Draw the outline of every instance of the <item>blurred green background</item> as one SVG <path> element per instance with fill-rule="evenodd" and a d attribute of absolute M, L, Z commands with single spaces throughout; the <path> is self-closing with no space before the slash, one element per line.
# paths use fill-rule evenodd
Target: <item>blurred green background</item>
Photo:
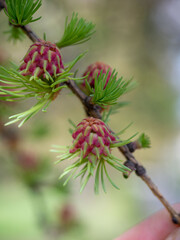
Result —
<path fill-rule="evenodd" d="M 43 0 L 43 5 L 36 15 L 43 18 L 30 26 L 41 38 L 46 32 L 47 40 L 54 42 L 60 39 L 63 33 L 65 17 L 71 15 L 73 11 L 78 12 L 79 15 L 96 24 L 96 32 L 90 41 L 82 45 L 65 48 L 62 51 L 64 62 L 70 61 L 81 52 L 88 49 L 88 55 L 76 65 L 80 77 L 88 65 L 97 61 L 103 61 L 117 70 L 126 79 L 134 78 L 138 84 L 137 88 L 132 92 L 124 96 L 123 100 L 132 102 L 129 106 L 122 108 L 118 114 L 112 116 L 110 124 L 115 131 L 119 131 L 130 123 L 134 123 L 124 135 L 124 139 L 137 132 L 145 132 L 151 137 L 152 149 L 136 151 L 135 156 L 146 167 L 149 174 L 162 192 L 172 204 L 180 199 L 179 183 L 180 161 L 179 157 L 180 145 L 180 80 L 180 18 L 179 14 L 180 4 L 177 0 L 170 1 L 166 0 L 110 0 L 75 0 Z M 63 90 L 57 100 L 53 102 L 46 113 L 40 113 L 24 125 L 20 130 L 17 126 L 3 127 L 3 122 L 7 121 L 9 115 L 26 109 L 34 103 L 29 101 L 17 105 L 0 103 L 0 227 L 0 240 L 39 240 L 43 239 L 82 240 L 106 240 L 113 239 L 123 232 L 162 207 L 143 182 L 134 174 L 127 180 L 114 171 L 109 170 L 120 187 L 120 191 L 114 190 L 107 181 L 107 195 L 102 192 L 95 197 L 93 190 L 93 178 L 88 184 L 83 193 L 79 193 L 79 180 L 70 183 L 66 188 L 62 188 L 62 181 L 58 181 L 58 177 L 68 163 L 54 165 L 55 155 L 49 152 L 52 144 L 67 145 L 73 140 L 68 132 L 69 127 L 68 118 L 72 119 L 77 124 L 85 116 L 80 101 L 67 90 Z M 18 64 L 25 54 L 31 42 L 26 36 L 23 41 L 15 44 L 7 41 L 8 36 L 2 33 L 9 29 L 6 15 L 1 10 L 0 15 L 0 61 L 3 66 L 10 60 Z"/>

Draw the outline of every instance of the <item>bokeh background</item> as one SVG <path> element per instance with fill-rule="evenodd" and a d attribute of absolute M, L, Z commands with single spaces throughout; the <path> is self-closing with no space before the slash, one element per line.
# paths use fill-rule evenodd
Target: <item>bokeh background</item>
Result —
<path fill-rule="evenodd" d="M 43 5 L 36 15 L 43 18 L 30 26 L 41 38 L 45 32 L 48 40 L 54 42 L 60 39 L 63 33 L 65 17 L 70 16 L 75 10 L 79 15 L 96 24 L 96 32 L 90 41 L 81 45 L 66 48 L 62 50 L 64 62 L 70 61 L 81 52 L 88 49 L 89 51 L 84 60 L 80 61 L 76 66 L 79 76 L 83 73 L 88 65 L 96 61 L 102 61 L 112 66 L 126 79 L 133 78 L 138 84 L 136 89 L 121 99 L 132 103 L 121 109 L 119 113 L 111 117 L 110 125 L 116 132 L 127 126 L 131 122 L 135 123 L 124 133 L 124 138 L 128 137 L 137 132 L 145 132 L 150 136 L 153 148 L 146 150 L 139 150 L 135 154 L 138 160 L 146 167 L 149 174 L 162 192 L 172 204 L 180 200 L 179 184 L 180 162 L 179 156 L 180 146 L 180 80 L 180 2 L 176 0 L 125 0 L 97 0 L 43 0 Z M 127 180 L 117 173 L 109 169 L 115 181 L 120 187 L 120 191 L 113 189 L 111 185 L 107 182 L 107 195 L 102 191 L 96 196 L 93 191 L 93 179 L 89 183 L 83 193 L 79 194 L 79 180 L 71 181 L 66 188 L 62 188 L 62 181 L 58 181 L 58 177 L 68 163 L 54 165 L 55 155 L 49 152 L 52 144 L 66 145 L 71 143 L 71 137 L 68 131 L 69 125 L 67 119 L 71 119 L 77 124 L 84 116 L 83 109 L 78 99 L 67 90 L 63 90 L 59 97 L 49 108 L 46 114 L 40 113 L 28 122 L 19 130 L 16 125 L 4 128 L 2 124 L 8 120 L 8 116 L 26 109 L 32 105 L 34 101 L 29 101 L 18 104 L 10 104 L 0 103 L 0 120 L 1 124 L 0 133 L 0 240 L 39 240 L 43 239 L 82 240 L 108 240 L 113 239 L 137 223 L 163 207 L 142 181 L 134 174 Z M 18 64 L 26 52 L 31 42 L 26 36 L 22 42 L 13 43 L 7 41 L 8 35 L 3 33 L 9 29 L 6 15 L 1 10 L 0 15 L 0 59 L 1 65 L 7 65 L 10 60 Z"/>

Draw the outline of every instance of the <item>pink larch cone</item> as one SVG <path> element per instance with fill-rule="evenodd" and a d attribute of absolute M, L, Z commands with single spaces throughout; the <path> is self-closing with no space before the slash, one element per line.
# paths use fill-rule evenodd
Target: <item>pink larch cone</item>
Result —
<path fill-rule="evenodd" d="M 20 66 L 20 70 L 23 76 L 28 76 L 41 78 L 45 78 L 49 79 L 49 74 L 52 78 L 57 76 L 59 74 L 63 72 L 64 66 L 62 62 L 62 58 L 59 50 L 56 45 L 50 42 L 44 41 L 40 41 L 42 42 L 37 42 L 30 46 L 30 47 L 25 57 L 24 57 L 22 65 Z"/>
<path fill-rule="evenodd" d="M 92 117 L 88 117 L 83 120 L 76 126 L 74 131 L 72 135 L 73 139 L 73 144 L 69 147 L 58 146 L 52 151 L 62 153 L 64 154 L 58 156 L 59 160 L 57 162 L 61 162 L 67 159 L 70 160 L 76 157 L 76 161 L 65 169 L 63 173 L 61 174 L 60 179 L 66 175 L 71 173 L 64 183 L 65 186 L 71 178 L 75 178 L 74 179 L 81 176 L 81 187 L 80 192 L 83 190 L 90 178 L 90 177 L 95 175 L 94 189 L 97 194 L 99 190 L 99 176 L 101 173 L 101 181 L 103 189 L 106 193 L 103 174 L 105 174 L 112 185 L 117 189 L 119 189 L 113 182 L 108 174 L 106 166 L 108 164 L 112 167 L 120 172 L 126 173 L 131 170 L 125 166 L 121 162 L 121 160 L 114 156 L 112 152 L 112 148 L 124 145 L 127 141 L 121 142 L 112 132 L 104 122 L 98 119 Z M 77 173 L 75 172 L 79 169 L 81 170 Z"/>
<path fill-rule="evenodd" d="M 84 73 L 83 76 L 89 75 L 88 76 L 87 80 L 91 87 L 92 88 L 94 88 L 95 80 L 96 75 L 98 77 L 102 71 L 103 74 L 106 74 L 109 69 L 109 71 L 107 79 L 105 86 L 105 88 L 107 84 L 112 73 L 112 68 L 108 65 L 102 62 L 96 62 L 92 64 L 88 66 L 88 67 Z M 85 89 L 85 80 L 84 80 L 81 87 Z"/>
<path fill-rule="evenodd" d="M 70 150 L 70 153 L 74 153 L 79 150 L 83 153 L 83 159 L 87 157 L 90 162 L 93 162 L 99 159 L 103 156 L 109 156 L 111 152 L 110 145 L 112 143 L 116 142 L 116 138 L 115 137 L 110 131 L 103 121 L 96 119 L 92 117 L 87 117 L 89 118 L 85 118 L 82 122 L 78 124 L 76 129 L 72 136 L 74 140 L 73 145 Z"/>

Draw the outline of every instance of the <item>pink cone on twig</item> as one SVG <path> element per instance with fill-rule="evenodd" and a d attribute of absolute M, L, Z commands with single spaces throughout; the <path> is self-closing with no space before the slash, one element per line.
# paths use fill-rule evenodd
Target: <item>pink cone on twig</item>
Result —
<path fill-rule="evenodd" d="M 23 62 L 20 68 L 22 75 L 49 79 L 49 76 L 54 77 L 63 72 L 64 66 L 62 62 L 62 58 L 59 50 L 56 45 L 50 42 L 44 41 L 40 41 L 42 42 L 37 42 L 30 46 L 30 47 L 28 51 L 23 60 Z"/>
<path fill-rule="evenodd" d="M 96 75 L 98 77 L 102 71 L 102 74 L 106 74 L 109 71 L 107 79 L 105 86 L 105 88 L 107 84 L 112 73 L 112 68 L 108 65 L 102 62 L 96 62 L 88 66 L 86 70 L 83 75 L 84 76 L 88 75 L 87 80 L 88 82 L 92 89 L 93 87 L 94 89 L 95 80 Z M 86 86 L 85 82 L 85 78 L 83 82 L 81 85 L 81 86 L 84 90 Z"/>
<path fill-rule="evenodd" d="M 73 153 L 79 150 L 83 152 L 83 158 L 88 157 L 89 162 L 93 162 L 93 160 L 98 160 L 102 155 L 106 156 L 110 155 L 111 150 L 110 148 L 110 144 L 116 142 L 116 138 L 115 137 L 110 131 L 103 121 L 96 119 L 92 117 L 88 117 L 78 124 L 76 129 L 72 136 L 74 140 L 73 145 L 70 150 L 70 153 Z"/>

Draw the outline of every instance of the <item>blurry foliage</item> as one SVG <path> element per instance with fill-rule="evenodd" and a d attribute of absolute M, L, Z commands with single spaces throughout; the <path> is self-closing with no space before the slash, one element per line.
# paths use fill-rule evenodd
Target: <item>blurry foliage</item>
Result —
<path fill-rule="evenodd" d="M 15 43 L 19 40 L 21 41 L 23 40 L 25 36 L 21 28 L 16 27 L 12 26 L 11 27 L 10 25 L 9 30 L 5 31 L 4 33 L 8 35 L 8 39 L 9 41 L 13 41 L 13 43 Z"/>
<path fill-rule="evenodd" d="M 50 159 L 49 159 L 46 157 L 38 157 L 33 154 L 34 153 L 28 152 L 22 152 L 18 154 L 17 153 L 16 166 L 16 170 L 18 177 L 20 177 L 23 183 L 27 184 L 30 187 L 37 187 L 40 183 L 40 185 L 47 181 L 49 173 L 51 173 L 52 170 L 51 169 Z"/>
<path fill-rule="evenodd" d="M 51 133 L 51 127 L 47 122 L 42 120 L 40 121 L 37 120 L 37 122 L 36 120 L 32 126 L 29 131 L 29 135 L 33 137 L 33 138 L 39 140 L 37 139 L 42 139 L 49 136 Z"/>

